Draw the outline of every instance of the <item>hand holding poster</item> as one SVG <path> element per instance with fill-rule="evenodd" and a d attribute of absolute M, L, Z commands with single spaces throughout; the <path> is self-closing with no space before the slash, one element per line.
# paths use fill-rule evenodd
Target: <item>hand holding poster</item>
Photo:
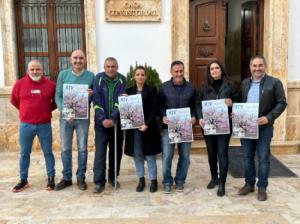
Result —
<path fill-rule="evenodd" d="M 88 119 L 88 115 L 89 103 L 87 88 L 88 90 L 88 85 L 72 84 L 63 84 L 63 106 L 62 117 L 65 119 Z"/>
<path fill-rule="evenodd" d="M 122 130 L 139 128 L 140 126 L 144 124 L 144 119 L 143 106 L 141 94 L 135 94 L 137 95 L 121 96 L 118 97 L 121 125 Z"/>
<path fill-rule="evenodd" d="M 258 103 L 234 103 L 232 109 L 232 126 L 233 130 L 232 137 L 235 138 L 241 138 L 258 139 L 258 130 L 259 132 L 258 125 Z"/>
<path fill-rule="evenodd" d="M 202 109 L 204 124 L 204 135 L 210 135 L 229 134 L 230 132 L 229 119 L 228 112 L 228 108 L 226 104 L 225 103 L 225 99 L 221 99 L 219 100 L 212 100 L 202 101 Z"/>
<path fill-rule="evenodd" d="M 172 143 L 191 142 L 193 141 L 193 133 L 191 119 L 191 115 L 190 108 L 182 108 L 178 109 L 168 109 L 166 110 L 168 121 L 168 125 L 169 141 L 172 145 Z"/>

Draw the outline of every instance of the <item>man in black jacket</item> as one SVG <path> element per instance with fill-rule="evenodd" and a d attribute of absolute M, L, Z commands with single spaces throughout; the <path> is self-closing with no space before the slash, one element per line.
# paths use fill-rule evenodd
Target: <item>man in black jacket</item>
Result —
<path fill-rule="evenodd" d="M 174 148 L 175 144 L 170 144 L 169 141 L 167 125 L 168 125 L 168 120 L 166 114 L 166 110 L 169 109 L 182 108 L 189 107 L 191 112 L 192 122 L 193 125 L 196 122 L 195 115 L 196 91 L 192 84 L 184 79 L 184 64 L 180 61 L 174 61 L 171 65 L 171 73 L 172 77 L 171 80 L 165 82 L 161 85 L 159 97 L 160 97 L 160 112 L 163 119 L 162 154 L 162 163 L 163 175 L 164 193 L 171 193 L 173 182 L 175 180 L 176 188 L 176 192 L 182 192 L 184 189 L 184 185 L 186 177 L 188 172 L 191 142 L 186 142 L 178 143 L 178 151 L 179 157 L 176 171 L 176 175 L 174 179 L 171 174 L 171 169 L 174 152 Z"/>
<path fill-rule="evenodd" d="M 241 139 L 242 147 L 244 151 L 245 184 L 238 192 L 239 195 L 246 195 L 251 192 L 254 192 L 254 187 L 256 180 L 256 173 L 254 159 L 256 150 L 258 157 L 258 180 L 257 184 L 258 190 L 257 198 L 259 201 L 263 201 L 267 200 L 267 196 L 266 189 L 268 185 L 269 168 L 270 164 L 269 158 L 270 152 L 270 146 L 273 135 L 273 125 L 276 118 L 278 118 L 287 106 L 285 94 L 282 83 L 279 79 L 270 76 L 265 73 L 266 61 L 263 56 L 254 56 L 250 62 L 251 77 L 243 80 L 241 88 L 242 102 L 253 103 L 259 103 L 259 116 L 258 120 L 259 128 L 259 135 L 258 139 Z"/>

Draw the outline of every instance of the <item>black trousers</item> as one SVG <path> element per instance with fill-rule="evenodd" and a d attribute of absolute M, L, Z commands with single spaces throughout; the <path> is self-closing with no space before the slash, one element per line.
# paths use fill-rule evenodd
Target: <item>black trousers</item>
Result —
<path fill-rule="evenodd" d="M 106 181 L 106 165 L 107 145 L 109 149 L 108 177 L 110 179 L 114 179 L 115 173 L 115 160 L 114 131 L 114 127 L 110 128 L 105 128 L 101 126 L 97 126 L 95 129 L 95 144 L 96 148 L 95 155 L 93 172 L 94 172 L 94 184 L 104 185 Z M 117 176 L 119 176 L 121 160 L 122 156 L 123 148 L 123 132 L 118 124 L 117 129 Z"/>
<path fill-rule="evenodd" d="M 218 160 L 219 162 L 219 178 L 221 183 L 225 183 L 226 181 L 227 174 L 228 170 L 228 150 L 230 138 L 230 134 L 225 134 L 227 135 L 204 135 L 205 140 L 207 147 L 208 156 L 208 160 L 210 168 L 211 176 L 213 178 L 218 178 Z"/>

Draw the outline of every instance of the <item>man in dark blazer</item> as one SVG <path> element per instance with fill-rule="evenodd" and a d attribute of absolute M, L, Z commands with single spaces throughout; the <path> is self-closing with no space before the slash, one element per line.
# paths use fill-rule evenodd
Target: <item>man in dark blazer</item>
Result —
<path fill-rule="evenodd" d="M 267 195 L 266 191 L 268 184 L 268 180 L 270 163 L 269 159 L 270 151 L 270 146 L 273 135 L 273 125 L 276 118 L 278 118 L 285 109 L 287 105 L 284 89 L 282 83 L 279 79 L 273 77 L 266 74 L 265 70 L 267 65 L 264 56 L 253 56 L 250 62 L 251 77 L 243 80 L 241 88 L 242 102 L 253 103 L 259 103 L 259 116 L 258 120 L 259 128 L 259 134 L 258 139 L 241 139 L 241 144 L 244 151 L 245 184 L 238 192 L 239 195 L 246 195 L 251 192 L 254 192 L 254 187 L 256 180 L 256 173 L 254 160 L 255 158 L 255 152 L 257 152 L 258 158 L 258 180 L 257 184 L 258 190 L 257 198 L 259 201 L 263 201 L 267 200 Z"/>

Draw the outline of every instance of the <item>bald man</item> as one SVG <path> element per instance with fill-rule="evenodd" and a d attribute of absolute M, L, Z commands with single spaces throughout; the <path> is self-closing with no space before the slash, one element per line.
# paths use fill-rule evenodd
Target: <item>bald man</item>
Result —
<path fill-rule="evenodd" d="M 19 111 L 19 117 L 20 121 L 19 130 L 20 157 L 19 166 L 20 182 L 11 190 L 14 192 L 19 192 L 29 187 L 28 180 L 28 172 L 30 161 L 30 155 L 34 138 L 37 136 L 41 145 L 45 159 L 48 179 L 46 190 L 53 190 L 55 186 L 54 175 L 55 177 L 55 162 L 52 150 L 52 142 L 51 113 L 56 107 L 54 99 L 55 89 L 55 84 L 51 81 L 43 76 L 43 65 L 37 60 L 33 60 L 29 62 L 26 75 L 15 83 L 12 92 L 10 100 L 12 105 L 16 107 Z"/>
<path fill-rule="evenodd" d="M 90 99 L 93 93 L 92 89 L 94 78 L 94 74 L 91 72 L 85 69 L 86 61 L 86 56 L 82 50 L 78 49 L 78 50 L 73 51 L 70 58 L 71 68 L 61 71 L 59 74 L 57 82 L 55 98 L 56 102 L 58 108 L 61 113 L 60 120 L 60 133 L 61 155 L 62 163 L 63 167 L 62 174 L 62 178 L 60 182 L 56 185 L 55 190 L 61 190 L 67 187 L 72 185 L 72 150 L 73 134 L 75 130 L 77 138 L 78 163 L 76 175 L 77 177 L 77 185 L 80 190 L 87 190 L 87 185 L 85 181 L 85 177 L 87 160 L 87 151 L 88 133 L 90 122 L 90 116 L 88 112 L 88 119 L 79 119 L 65 118 L 62 116 L 63 106 L 63 84 L 78 84 L 87 86 L 87 92 Z"/>

